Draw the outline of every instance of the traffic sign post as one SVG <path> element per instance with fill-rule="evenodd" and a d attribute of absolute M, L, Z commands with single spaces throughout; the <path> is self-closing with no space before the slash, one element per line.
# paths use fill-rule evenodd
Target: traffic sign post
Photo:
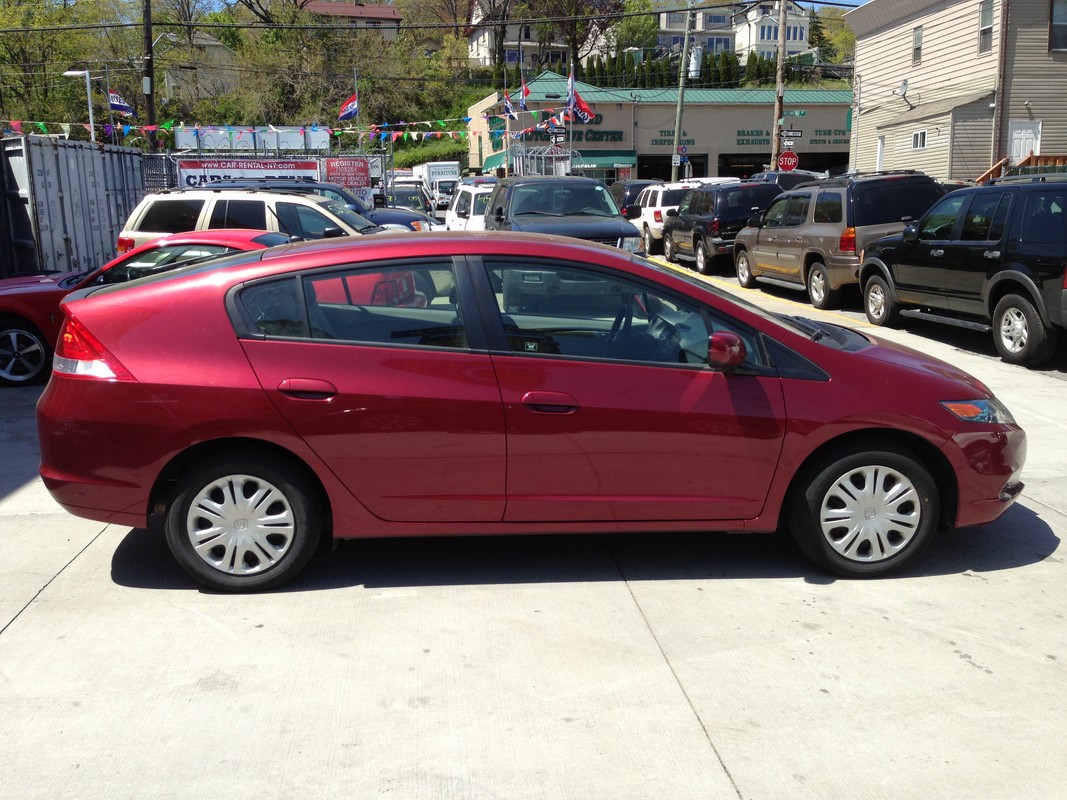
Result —
<path fill-rule="evenodd" d="M 803 132 L 800 130 L 792 129 L 782 130 L 781 134 L 783 138 L 794 139 L 800 138 L 803 136 Z"/>
<path fill-rule="evenodd" d="M 796 153 L 787 149 L 781 153 L 778 158 L 778 168 L 783 171 L 793 171 L 798 165 L 799 159 Z"/>

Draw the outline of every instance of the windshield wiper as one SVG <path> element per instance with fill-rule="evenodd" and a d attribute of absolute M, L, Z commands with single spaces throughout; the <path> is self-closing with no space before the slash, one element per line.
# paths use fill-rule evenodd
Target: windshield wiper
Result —
<path fill-rule="evenodd" d="M 541 210 L 529 210 L 515 213 L 514 216 L 535 215 L 543 215 L 557 217 L 564 216 L 561 213 Z"/>

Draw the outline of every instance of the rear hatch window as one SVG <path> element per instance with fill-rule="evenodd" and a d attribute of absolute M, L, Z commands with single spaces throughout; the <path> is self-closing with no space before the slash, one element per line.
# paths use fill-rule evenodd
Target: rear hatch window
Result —
<path fill-rule="evenodd" d="M 853 227 L 861 227 L 900 222 L 903 217 L 919 218 L 943 195 L 940 187 L 933 181 L 887 179 L 854 184 L 853 190 Z"/>

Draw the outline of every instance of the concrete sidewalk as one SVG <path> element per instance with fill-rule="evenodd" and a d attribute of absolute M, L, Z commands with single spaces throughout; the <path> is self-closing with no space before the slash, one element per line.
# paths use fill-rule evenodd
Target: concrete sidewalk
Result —
<path fill-rule="evenodd" d="M 1033 798 L 1062 796 L 1067 780 L 1067 573 L 1059 544 L 1067 529 L 1062 494 L 1067 458 L 1063 371 L 1022 371 L 985 356 L 898 331 L 886 334 L 961 365 L 993 387 L 1029 432 L 1027 487 L 1020 502 L 994 525 L 943 535 L 915 569 L 896 579 L 840 582 L 812 569 L 784 536 L 668 535 L 409 540 L 345 542 L 281 591 L 249 597 L 201 592 L 174 564 L 160 535 L 77 519 L 59 510 L 35 477 L 38 455 L 33 424 L 34 389 L 0 391 L 0 678 L 0 798 L 367 798 L 767 798 Z"/>

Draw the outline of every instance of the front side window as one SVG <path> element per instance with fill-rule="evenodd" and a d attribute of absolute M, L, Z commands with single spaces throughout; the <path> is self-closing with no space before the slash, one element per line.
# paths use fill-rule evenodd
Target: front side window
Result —
<path fill-rule="evenodd" d="M 913 64 L 917 64 L 921 62 L 922 54 L 922 49 L 923 29 L 921 25 L 913 29 L 912 46 L 912 60 Z"/>
<path fill-rule="evenodd" d="M 1049 37 L 1049 50 L 1067 50 L 1067 0 L 1052 0 Z"/>
<path fill-rule="evenodd" d="M 783 225 L 789 227 L 793 227 L 801 225 L 806 221 L 811 200 L 811 194 L 804 194 L 790 197 L 785 213 Z"/>
<path fill-rule="evenodd" d="M 301 277 L 291 277 L 252 285 L 241 291 L 239 303 L 252 331 L 265 336 L 325 340 L 366 344 L 466 348 L 467 341 L 451 266 L 446 263 L 418 263 L 398 266 L 366 265 Z"/>
<path fill-rule="evenodd" d="M 282 230 L 292 236 L 307 239 L 319 239 L 324 238 L 326 228 L 338 227 L 335 221 L 330 219 L 316 209 L 293 203 L 277 203 L 277 213 L 279 224 Z"/>
<path fill-rule="evenodd" d="M 764 216 L 763 225 L 767 228 L 777 228 L 783 226 L 789 201 L 789 197 L 782 197 L 771 203 Z"/>
<path fill-rule="evenodd" d="M 979 10 L 979 34 L 978 49 L 979 53 L 989 53 L 992 49 L 993 27 L 993 0 L 983 0 L 980 5 Z"/>
<path fill-rule="evenodd" d="M 920 240 L 943 240 L 951 238 L 964 203 L 967 199 L 966 195 L 959 195 L 945 198 L 934 206 L 921 222 L 918 231 Z"/>

